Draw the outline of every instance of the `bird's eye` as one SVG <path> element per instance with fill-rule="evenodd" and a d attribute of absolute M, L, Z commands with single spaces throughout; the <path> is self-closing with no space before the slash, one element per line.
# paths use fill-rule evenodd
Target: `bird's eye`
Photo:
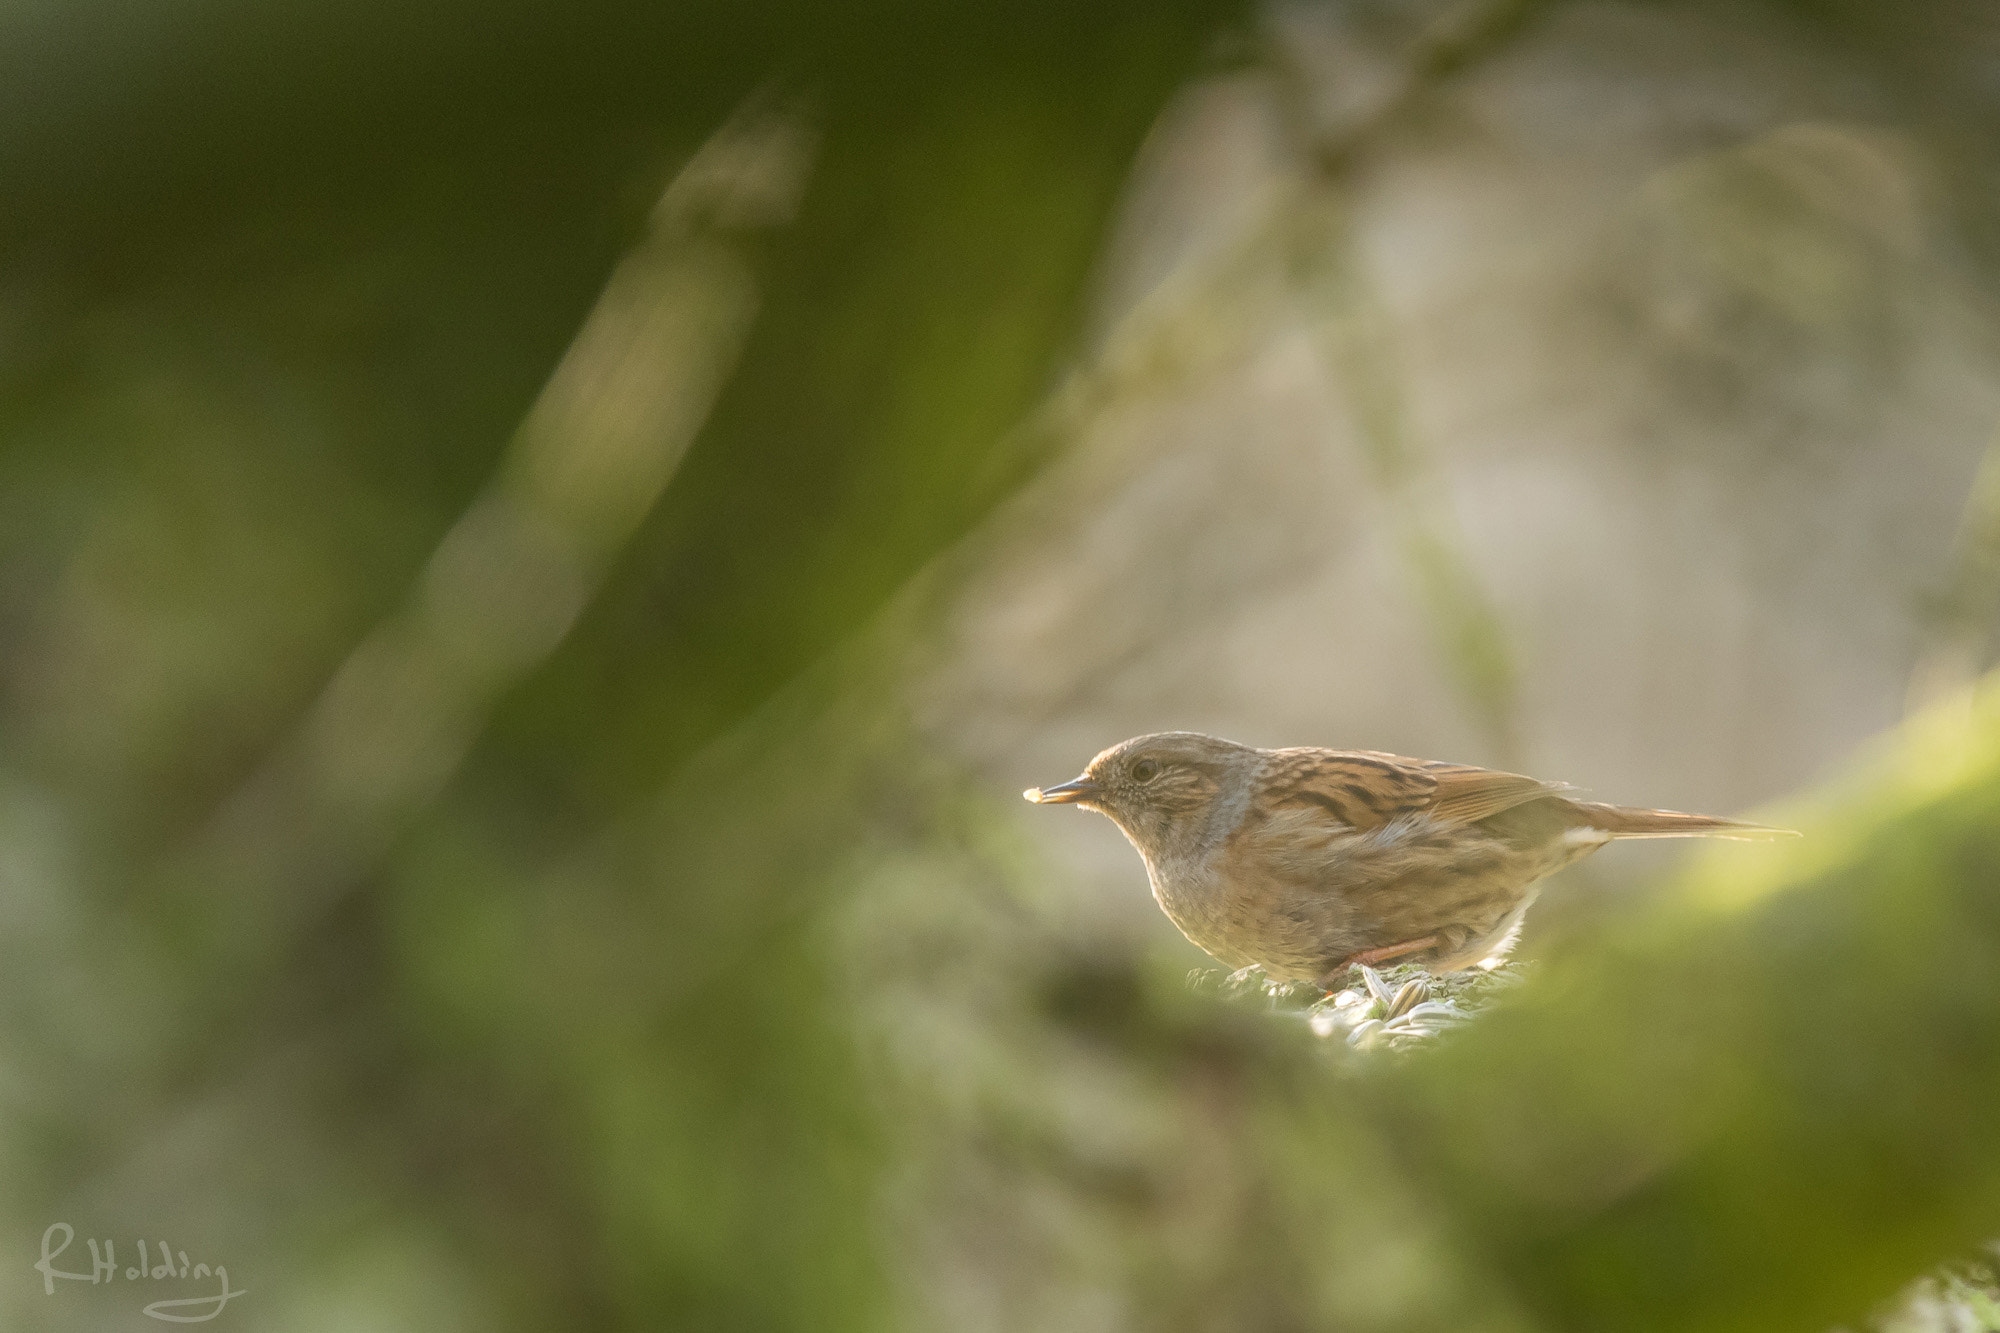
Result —
<path fill-rule="evenodd" d="M 1132 777 L 1136 782 L 1144 783 L 1152 781 L 1160 773 L 1160 765 L 1152 759 L 1140 759 L 1133 764 L 1130 771 Z"/>

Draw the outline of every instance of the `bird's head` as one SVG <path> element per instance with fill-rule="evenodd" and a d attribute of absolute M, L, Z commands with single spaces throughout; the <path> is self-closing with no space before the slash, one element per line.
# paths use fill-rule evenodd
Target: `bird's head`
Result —
<path fill-rule="evenodd" d="M 1079 777 L 1059 785 L 1030 789 L 1023 794 L 1031 802 L 1075 804 L 1109 815 L 1142 851 L 1151 854 L 1205 827 L 1221 795 L 1239 788 L 1260 757 L 1256 749 L 1202 733 L 1179 731 L 1142 735 L 1108 748 L 1094 758 Z"/>

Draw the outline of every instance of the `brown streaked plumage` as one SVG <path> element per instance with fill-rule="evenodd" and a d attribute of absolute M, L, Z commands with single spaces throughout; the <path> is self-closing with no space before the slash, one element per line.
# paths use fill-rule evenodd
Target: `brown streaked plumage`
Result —
<path fill-rule="evenodd" d="M 1415 962 L 1440 971 L 1473 966 L 1508 950 L 1540 880 L 1615 838 L 1685 836 L 1770 837 L 1788 832 L 1709 816 L 1606 805 L 1571 798 L 1570 787 L 1506 772 L 1376 752 L 1303 748 L 1263 750 L 1195 732 L 1165 732 L 1133 738 L 1104 751 L 1073 781 L 1024 793 L 1032 802 L 1077 804 L 1109 815 L 1143 855 L 1158 904 L 1189 939 L 1234 968 L 1256 964 L 1280 980 L 1330 982 L 1354 963 Z"/>

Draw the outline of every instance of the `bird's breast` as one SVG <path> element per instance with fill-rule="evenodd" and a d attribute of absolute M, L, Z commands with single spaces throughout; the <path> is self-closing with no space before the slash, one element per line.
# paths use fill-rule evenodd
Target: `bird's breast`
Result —
<path fill-rule="evenodd" d="M 1229 875 L 1226 860 L 1218 851 L 1207 856 L 1148 859 L 1149 876 L 1156 903 L 1190 941 L 1233 967 L 1266 961 L 1267 949 L 1263 947 L 1270 933 L 1263 919 L 1254 887 Z"/>

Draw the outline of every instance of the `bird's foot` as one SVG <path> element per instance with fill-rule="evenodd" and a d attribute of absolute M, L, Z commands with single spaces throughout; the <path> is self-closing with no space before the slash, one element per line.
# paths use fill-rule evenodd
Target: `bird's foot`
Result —
<path fill-rule="evenodd" d="M 1377 966 L 1386 961 L 1436 947 L 1440 941 L 1435 934 L 1410 941 L 1364 950 L 1349 956 L 1331 967 L 1315 984 L 1330 994 L 1338 990 L 1340 982 L 1351 968 L 1362 965 Z"/>

